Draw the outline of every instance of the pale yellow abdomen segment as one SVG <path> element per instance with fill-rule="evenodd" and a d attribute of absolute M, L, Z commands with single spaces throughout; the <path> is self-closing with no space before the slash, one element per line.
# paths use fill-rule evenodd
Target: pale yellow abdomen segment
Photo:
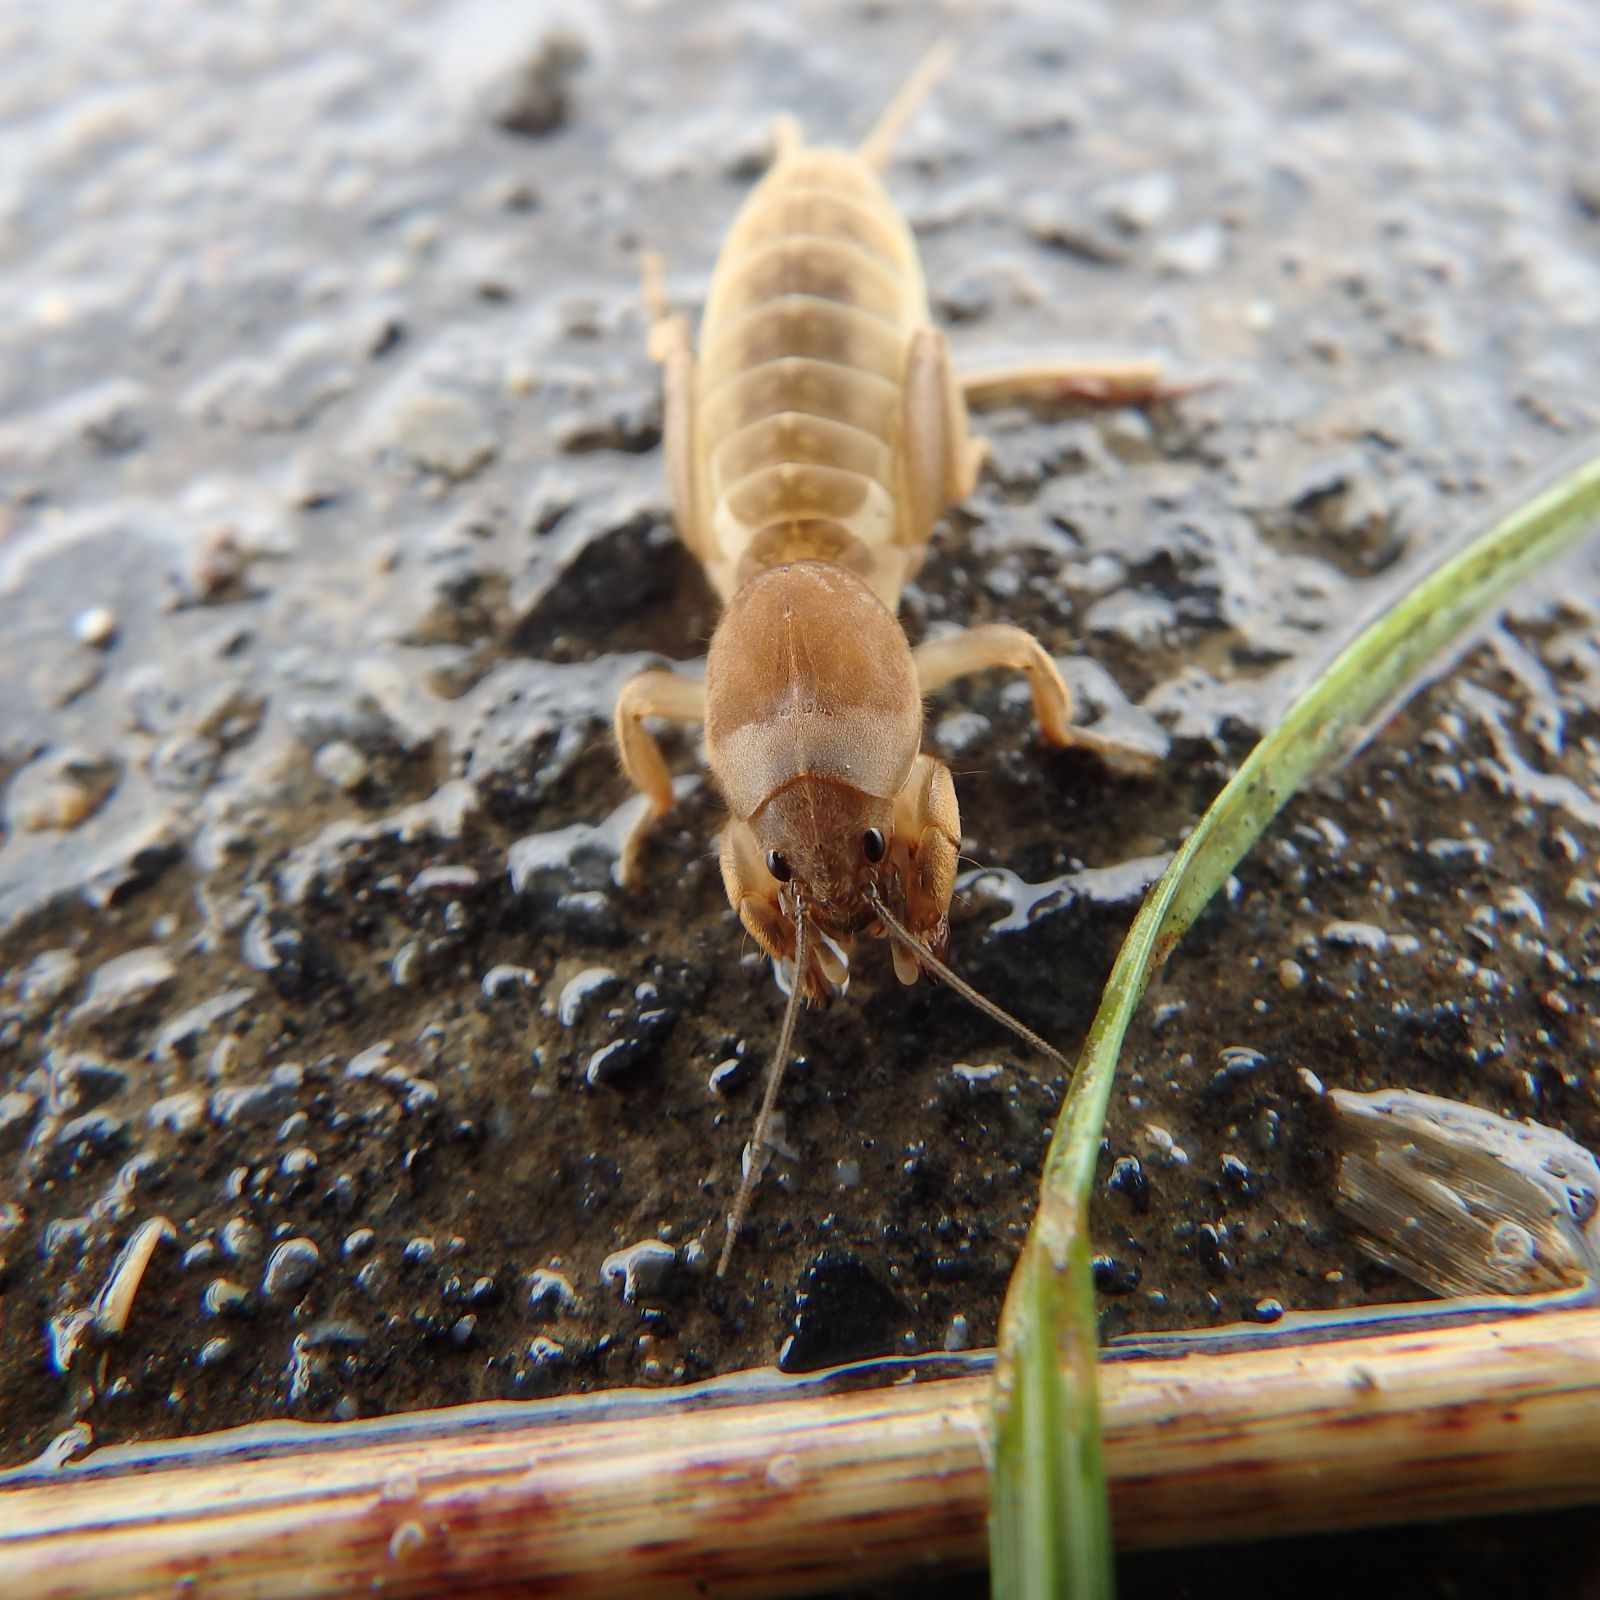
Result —
<path fill-rule="evenodd" d="M 785 562 L 820 557 L 854 570 L 892 610 L 904 581 L 920 562 L 927 531 L 908 520 L 903 445 L 904 379 L 912 336 L 928 322 L 926 293 L 913 239 L 875 174 L 851 152 L 802 148 L 783 157 L 752 193 L 735 222 L 712 279 L 701 330 L 694 406 L 696 501 L 703 524 L 693 542 L 725 600 L 755 573 Z"/>

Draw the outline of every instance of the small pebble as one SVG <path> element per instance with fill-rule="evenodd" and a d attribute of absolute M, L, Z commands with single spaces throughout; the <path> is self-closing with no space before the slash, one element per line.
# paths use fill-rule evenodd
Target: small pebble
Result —
<path fill-rule="evenodd" d="M 145 1119 L 149 1127 L 179 1134 L 191 1132 L 202 1124 L 205 1114 L 205 1097 L 196 1091 L 181 1091 L 174 1094 L 162 1097 L 148 1108 Z"/>
<path fill-rule="evenodd" d="M 1171 172 L 1157 170 L 1104 184 L 1094 195 L 1095 204 L 1117 227 L 1130 234 L 1149 232 L 1164 222 L 1177 204 L 1179 185 Z"/>
<path fill-rule="evenodd" d="M 102 1021 L 151 1003 L 166 993 L 177 980 L 177 966 L 160 946 L 152 945 L 133 950 L 107 961 L 91 975 L 85 997 L 70 1015 L 73 1022 Z"/>
<path fill-rule="evenodd" d="M 209 1237 L 201 1240 L 188 1248 L 180 1259 L 180 1269 L 184 1271 L 207 1267 L 214 1263 L 218 1253 L 215 1241 Z"/>
<path fill-rule="evenodd" d="M 584 39 L 567 24 L 554 22 L 520 58 L 513 58 L 485 88 L 483 96 L 490 118 L 505 130 L 531 138 L 542 138 L 563 126 L 572 114 L 573 80 L 589 55 Z"/>
<path fill-rule="evenodd" d="M 93 606 L 78 614 L 73 623 L 73 632 L 77 641 L 92 648 L 105 649 L 115 641 L 118 625 L 115 613 L 105 606 Z"/>
<path fill-rule="evenodd" d="M 1162 242 L 1155 249 L 1153 259 L 1158 270 L 1172 277 L 1199 277 L 1214 271 L 1222 264 L 1227 248 L 1227 234 L 1219 223 L 1205 222 Z"/>
<path fill-rule="evenodd" d="M 551 1320 L 564 1314 L 581 1309 L 579 1299 L 570 1281 L 561 1273 L 552 1269 L 537 1269 L 526 1276 L 527 1304 L 530 1315 L 539 1320 Z"/>
<path fill-rule="evenodd" d="M 56 948 L 40 952 L 22 970 L 18 979 L 18 997 L 27 1021 L 37 1020 L 77 982 L 80 966 L 77 956 L 67 948 Z"/>
<path fill-rule="evenodd" d="M 241 1285 L 230 1280 L 219 1278 L 209 1283 L 203 1292 L 201 1300 L 202 1308 L 206 1315 L 216 1317 L 238 1318 L 248 1315 L 251 1304 L 249 1292 Z"/>
<path fill-rule="evenodd" d="M 589 1058 L 585 1070 L 585 1079 L 591 1087 L 614 1083 L 626 1076 L 655 1053 L 652 1041 L 634 1037 L 627 1037 L 615 1041 L 593 1052 Z"/>
<path fill-rule="evenodd" d="M 414 986 L 421 976 L 424 962 L 424 947 L 419 939 L 409 939 L 402 945 L 393 958 L 390 967 L 390 980 L 394 987 L 407 988 Z"/>
<path fill-rule="evenodd" d="M 583 969 L 563 985 L 557 1003 L 557 1017 L 562 1027 L 569 1028 L 576 1024 L 589 1002 L 601 995 L 615 990 L 619 983 L 618 975 L 608 967 L 596 966 Z"/>
<path fill-rule="evenodd" d="M 480 876 L 476 869 L 462 864 L 435 864 L 421 870 L 407 887 L 407 894 L 412 897 L 441 891 L 456 894 L 472 890 L 479 886 Z"/>
<path fill-rule="evenodd" d="M 26 1091 L 12 1091 L 0 1095 L 0 1151 L 21 1145 L 35 1123 L 39 1110 L 38 1096 Z"/>
<path fill-rule="evenodd" d="M 1253 1076 L 1267 1063 L 1267 1058 L 1263 1053 L 1244 1045 L 1229 1045 L 1218 1051 L 1218 1058 L 1221 1064 L 1213 1078 L 1214 1085 L 1230 1082 Z"/>
<path fill-rule="evenodd" d="M 480 989 L 485 998 L 494 999 L 532 988 L 537 980 L 536 974 L 529 968 L 511 964 L 499 964 L 489 969 L 481 978 Z"/>
<path fill-rule="evenodd" d="M 1149 1210 L 1150 1196 L 1148 1179 L 1139 1160 L 1131 1156 L 1124 1156 L 1116 1159 L 1106 1184 L 1107 1190 L 1123 1195 L 1137 1213 L 1144 1214 Z"/>
<path fill-rule="evenodd" d="M 1112 1296 L 1120 1296 L 1130 1293 L 1139 1286 L 1142 1275 L 1141 1270 L 1136 1263 L 1129 1263 L 1112 1256 L 1099 1255 L 1093 1258 L 1092 1268 L 1095 1287 L 1100 1293 Z"/>
<path fill-rule="evenodd" d="M 323 745 L 317 750 L 313 759 L 313 766 L 319 777 L 337 790 L 348 793 L 358 789 L 367 779 L 370 773 L 370 764 L 366 756 L 355 746 L 347 741 L 335 740 Z"/>
<path fill-rule="evenodd" d="M 289 1151 L 280 1159 L 279 1168 L 283 1176 L 290 1179 L 302 1178 L 315 1171 L 318 1166 L 318 1159 L 314 1151 L 306 1147 L 300 1146 Z"/>
<path fill-rule="evenodd" d="M 1222 1156 L 1220 1162 L 1220 1169 L 1223 1182 L 1240 1195 L 1248 1197 L 1252 1191 L 1252 1173 L 1247 1164 L 1236 1155 L 1229 1153 Z"/>
<path fill-rule="evenodd" d="M 1175 1143 L 1173 1136 L 1165 1127 L 1152 1123 L 1144 1126 L 1143 1135 L 1151 1150 L 1153 1159 L 1160 1165 L 1171 1168 L 1186 1165 L 1189 1159 L 1186 1151 Z"/>
<path fill-rule="evenodd" d="M 222 1229 L 221 1243 L 224 1253 L 234 1260 L 250 1260 L 259 1255 L 262 1242 L 261 1231 L 244 1218 L 236 1217 L 229 1220 Z"/>
<path fill-rule="evenodd" d="M 708 1090 L 717 1096 L 724 1097 L 735 1092 L 748 1082 L 752 1070 L 748 1062 L 738 1057 L 730 1057 L 718 1063 L 711 1072 L 708 1079 Z"/>
<path fill-rule="evenodd" d="M 1216 1225 L 1204 1222 L 1196 1231 L 1196 1252 L 1201 1263 L 1213 1277 L 1224 1278 L 1232 1269 L 1232 1261 L 1222 1246 L 1222 1237 Z"/>
<path fill-rule="evenodd" d="M 641 1296 L 654 1295 L 666 1285 L 678 1257 L 672 1246 L 656 1239 L 647 1239 L 609 1254 L 601 1265 L 600 1278 L 602 1285 L 620 1289 L 625 1302 L 632 1304 Z"/>
<path fill-rule="evenodd" d="M 313 1240 L 297 1236 L 276 1246 L 269 1257 L 262 1279 L 262 1293 L 269 1300 L 283 1299 L 303 1288 L 315 1272 L 321 1254 Z"/>
<path fill-rule="evenodd" d="M 954 1077 L 968 1088 L 975 1091 L 992 1087 L 1004 1078 L 1005 1068 L 996 1062 L 976 1065 L 961 1062 L 954 1065 L 951 1070 Z"/>
<path fill-rule="evenodd" d="M 545 1335 L 536 1335 L 529 1342 L 526 1348 L 527 1359 L 534 1368 L 552 1368 L 564 1364 L 567 1358 L 567 1349 L 562 1343 Z"/>
<path fill-rule="evenodd" d="M 226 1337 L 218 1336 L 209 1340 L 201 1347 L 196 1356 L 196 1363 L 203 1368 L 216 1366 L 228 1359 L 232 1352 L 233 1346 L 232 1341 Z"/>

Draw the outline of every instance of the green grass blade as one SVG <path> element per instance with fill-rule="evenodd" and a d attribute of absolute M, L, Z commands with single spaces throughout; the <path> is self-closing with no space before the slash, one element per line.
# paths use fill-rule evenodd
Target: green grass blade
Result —
<path fill-rule="evenodd" d="M 1600 458 L 1593 458 L 1534 496 L 1423 578 L 1335 658 L 1252 752 L 1203 817 L 1149 893 L 1116 960 L 1074 1074 L 1047 1156 L 1038 1212 L 1011 1284 L 1003 1315 L 993 1401 L 995 1452 L 991 1496 L 993 1591 L 1000 1600 L 1099 1600 L 1114 1590 L 1109 1518 L 1100 1451 L 1095 1375 L 1097 1341 L 1087 1222 L 1096 1161 L 1115 1068 L 1128 1025 L 1152 975 L 1277 813 L 1310 776 L 1343 752 L 1370 716 L 1405 690 L 1429 661 L 1462 635 L 1498 598 L 1600 521 Z"/>

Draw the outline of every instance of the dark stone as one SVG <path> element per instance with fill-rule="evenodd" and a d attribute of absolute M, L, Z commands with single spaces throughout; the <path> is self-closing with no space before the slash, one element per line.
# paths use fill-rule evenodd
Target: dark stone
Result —
<path fill-rule="evenodd" d="M 1100 1293 L 1115 1296 L 1128 1294 L 1138 1287 L 1142 1277 L 1141 1268 L 1135 1263 L 1125 1262 L 1115 1257 L 1100 1254 L 1093 1259 L 1092 1267 L 1095 1286 Z"/>
<path fill-rule="evenodd" d="M 780 1352 L 779 1367 L 786 1372 L 802 1372 L 889 1353 L 906 1315 L 894 1295 L 855 1253 L 838 1247 L 826 1247 L 804 1270 L 797 1286 L 793 1327 Z"/>
<path fill-rule="evenodd" d="M 339 983 L 341 975 L 337 961 L 326 948 L 314 940 L 294 921 L 283 912 L 266 912 L 247 930 L 245 957 L 250 964 L 264 971 L 279 997 L 286 1000 L 304 1001 L 321 989 Z"/>
<path fill-rule="evenodd" d="M 506 131 L 533 138 L 545 137 L 562 127 L 571 116 L 571 90 L 574 77 L 588 56 L 583 40 L 565 29 L 558 28 L 549 32 L 490 95 L 489 113 L 493 121 Z"/>
<path fill-rule="evenodd" d="M 1248 1165 L 1238 1156 L 1226 1153 L 1221 1159 L 1220 1165 L 1222 1180 L 1225 1186 L 1242 1198 L 1251 1198 L 1254 1193 L 1253 1175 Z"/>
<path fill-rule="evenodd" d="M 1123 1156 L 1115 1162 L 1106 1183 L 1107 1190 L 1123 1195 L 1136 1213 L 1143 1215 L 1148 1212 L 1150 1203 L 1149 1181 L 1137 1157 Z"/>
<path fill-rule="evenodd" d="M 1232 1262 L 1223 1247 L 1218 1228 L 1212 1223 L 1203 1223 L 1196 1231 L 1196 1253 L 1202 1264 L 1212 1276 L 1220 1279 L 1227 1276 L 1232 1267 Z"/>
<path fill-rule="evenodd" d="M 126 1148 L 129 1142 L 128 1122 L 125 1118 L 104 1110 L 97 1110 L 73 1118 L 60 1126 L 54 1140 L 55 1149 L 74 1169 L 92 1159 L 111 1157 Z"/>

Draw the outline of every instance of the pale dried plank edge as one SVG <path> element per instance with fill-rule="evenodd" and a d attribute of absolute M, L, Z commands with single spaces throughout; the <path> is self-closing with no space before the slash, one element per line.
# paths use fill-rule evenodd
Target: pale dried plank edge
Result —
<path fill-rule="evenodd" d="M 223 1436 L 188 1461 L 166 1449 L 113 1470 L 73 1468 L 0 1491 L 0 1564 L 8 1600 L 167 1593 L 236 1597 L 459 1594 L 482 1588 L 564 1596 L 777 1595 L 983 1562 L 989 1379 L 965 1377 L 856 1393 L 767 1399 L 697 1410 L 684 1390 L 631 1395 L 632 1417 L 575 1422 L 570 1401 L 495 1409 L 520 1420 L 484 1426 L 482 1408 L 432 1413 L 426 1439 L 411 1418 L 385 1439 L 385 1424 L 305 1425 L 302 1443 L 242 1459 L 250 1431 Z M 1197 1543 L 1600 1501 L 1600 1311 L 1580 1310 L 1330 1344 L 1104 1363 L 1100 1379 L 1116 1537 L 1126 1547 Z"/>

